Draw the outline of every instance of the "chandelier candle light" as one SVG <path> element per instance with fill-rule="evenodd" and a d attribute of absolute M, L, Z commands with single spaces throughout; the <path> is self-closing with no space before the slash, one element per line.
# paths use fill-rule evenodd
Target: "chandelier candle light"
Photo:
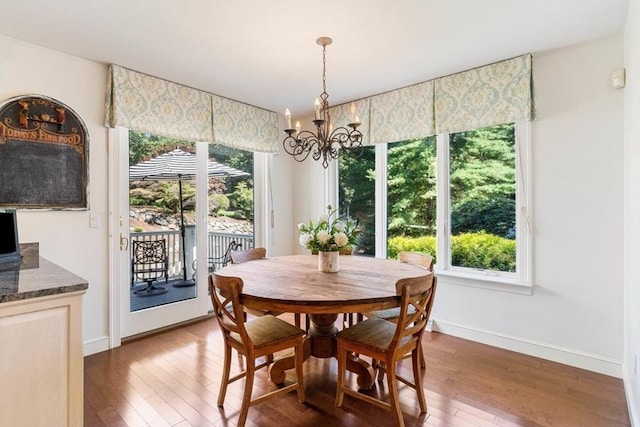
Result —
<path fill-rule="evenodd" d="M 328 37 L 320 37 L 315 42 L 323 48 L 323 91 L 319 98 L 315 99 L 314 107 L 315 115 L 313 122 L 316 127 L 316 133 L 307 130 L 301 131 L 300 121 L 296 121 L 295 130 L 291 125 L 291 114 L 288 107 L 285 112 L 288 127 L 284 131 L 287 135 L 283 141 L 283 145 L 286 152 L 294 157 L 295 161 L 302 162 L 313 152 L 312 156 L 314 160 L 322 159 L 322 166 L 327 169 L 329 161 L 338 158 L 339 148 L 351 150 L 362 147 L 362 135 L 358 128 L 361 123 L 355 112 L 355 105 L 352 101 L 351 108 L 352 123 L 347 125 L 351 130 L 344 127 L 333 129 L 329 112 L 328 94 L 326 90 L 326 46 L 332 43 L 332 39 Z"/>

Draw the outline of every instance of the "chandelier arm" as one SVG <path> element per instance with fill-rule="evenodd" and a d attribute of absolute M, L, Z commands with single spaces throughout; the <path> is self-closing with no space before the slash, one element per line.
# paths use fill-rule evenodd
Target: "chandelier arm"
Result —
<path fill-rule="evenodd" d="M 305 160 L 314 149 L 316 145 L 315 151 L 320 151 L 321 144 L 316 135 L 309 131 L 301 131 L 295 137 L 290 135 L 285 138 L 283 142 L 283 146 L 286 153 L 292 155 L 296 161 L 301 162 Z"/>
<path fill-rule="evenodd" d="M 332 132 L 328 140 L 331 145 L 337 144 L 343 149 L 349 149 L 360 148 L 362 145 L 362 136 L 361 132 L 356 129 L 351 130 L 351 131 L 344 127 L 339 127 Z"/>

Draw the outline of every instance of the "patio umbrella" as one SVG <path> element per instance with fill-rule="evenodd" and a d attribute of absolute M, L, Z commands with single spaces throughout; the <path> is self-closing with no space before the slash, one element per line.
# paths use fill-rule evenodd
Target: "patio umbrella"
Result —
<path fill-rule="evenodd" d="M 194 179 L 196 175 L 196 156 L 177 148 L 173 150 L 137 164 L 129 167 L 129 180 L 132 181 L 178 181 L 179 187 L 179 198 L 181 229 L 181 236 L 183 264 L 183 283 L 187 284 L 186 255 L 186 251 L 184 250 L 185 238 L 185 233 L 182 191 L 182 180 L 187 180 Z M 208 159 L 207 164 L 207 173 L 208 177 L 229 177 L 248 176 L 248 173 Z"/>

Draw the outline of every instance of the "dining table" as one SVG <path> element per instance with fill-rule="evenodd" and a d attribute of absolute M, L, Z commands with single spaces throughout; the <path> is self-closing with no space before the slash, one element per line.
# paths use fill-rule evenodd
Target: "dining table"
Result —
<path fill-rule="evenodd" d="M 321 271 L 318 264 L 318 255 L 289 255 L 264 258 L 243 263 L 227 265 L 214 273 L 222 276 L 242 278 L 243 284 L 239 302 L 250 308 L 262 311 L 308 314 L 310 319 L 305 344 L 305 360 L 312 356 L 318 358 L 330 358 L 336 355 L 336 334 L 339 330 L 337 320 L 340 314 L 366 312 L 400 306 L 401 300 L 395 285 L 398 280 L 432 275 L 431 271 L 423 267 L 388 259 L 351 255 L 339 256 L 339 271 L 330 273 Z M 357 374 L 359 387 L 366 390 L 374 384 L 374 370 L 368 362 L 354 355 L 347 360 L 347 369 Z M 294 367 L 293 355 L 276 358 L 269 372 L 272 381 L 277 384 L 284 382 L 286 371 Z"/>

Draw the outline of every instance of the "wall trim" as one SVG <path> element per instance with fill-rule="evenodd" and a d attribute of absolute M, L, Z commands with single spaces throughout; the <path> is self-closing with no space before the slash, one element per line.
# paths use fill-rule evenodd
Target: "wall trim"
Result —
<path fill-rule="evenodd" d="M 498 333 L 493 331 L 470 327 L 441 320 L 434 319 L 432 327 L 434 331 L 466 339 L 504 349 L 517 352 L 555 362 L 564 364 L 618 378 L 622 378 L 622 365 L 621 361 L 590 353 L 515 336 Z"/>
<path fill-rule="evenodd" d="M 109 345 L 110 341 L 109 336 L 105 335 L 104 336 L 93 338 L 83 342 L 83 352 L 84 356 L 88 356 L 97 353 L 105 351 L 110 349 Z"/>

